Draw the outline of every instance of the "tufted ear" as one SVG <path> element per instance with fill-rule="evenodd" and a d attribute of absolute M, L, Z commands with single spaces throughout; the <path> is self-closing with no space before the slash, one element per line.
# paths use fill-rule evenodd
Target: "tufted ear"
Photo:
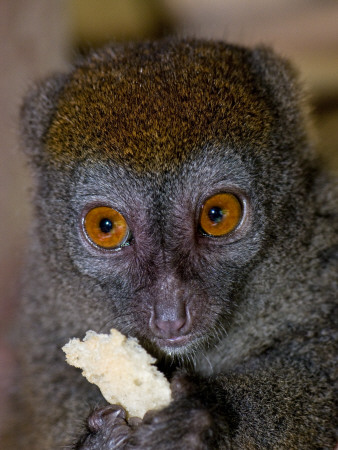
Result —
<path fill-rule="evenodd" d="M 282 108 L 288 106 L 290 101 L 294 101 L 298 102 L 299 98 L 299 83 L 297 70 L 294 67 L 288 60 L 278 55 L 271 49 L 265 46 L 258 46 L 252 50 L 250 59 L 252 70 L 261 81 L 260 85 L 265 86 L 276 99 Z"/>
<path fill-rule="evenodd" d="M 249 62 L 251 69 L 257 80 L 257 85 L 269 103 L 272 112 L 275 118 L 276 131 L 284 135 L 284 141 L 286 146 L 290 142 L 294 141 L 297 136 L 303 142 L 307 141 L 307 135 L 309 134 L 310 112 L 306 94 L 300 81 L 298 72 L 292 64 L 286 59 L 278 55 L 270 48 L 263 46 L 259 46 L 253 49 L 249 58 Z M 312 155 L 311 149 L 308 153 Z"/>
<path fill-rule="evenodd" d="M 61 92 L 69 76 L 64 74 L 56 74 L 37 83 L 31 87 L 24 99 L 20 112 L 20 127 L 21 139 L 23 150 L 30 158 L 31 162 L 37 162 L 41 157 L 43 153 L 44 142 L 44 138 L 49 127 L 54 113 L 57 107 L 58 99 Z"/>
<path fill-rule="evenodd" d="M 265 91 L 267 98 L 269 98 L 275 111 L 280 113 L 285 119 L 289 118 L 290 126 L 296 122 L 302 121 L 305 107 L 305 96 L 299 78 L 298 72 L 292 64 L 286 59 L 278 55 L 270 48 L 263 46 L 259 46 L 253 49 L 250 60 L 253 71 L 259 79 L 259 84 Z"/>

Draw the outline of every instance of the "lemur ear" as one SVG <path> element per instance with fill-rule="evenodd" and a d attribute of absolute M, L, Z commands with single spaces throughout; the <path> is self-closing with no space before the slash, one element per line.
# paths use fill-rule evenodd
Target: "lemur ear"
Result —
<path fill-rule="evenodd" d="M 60 74 L 56 74 L 32 86 L 24 99 L 20 112 L 20 128 L 23 150 L 29 157 L 32 163 L 37 160 L 43 155 L 44 138 L 49 127 L 54 113 L 57 107 L 59 95 L 65 85 L 69 75 Z"/>
<path fill-rule="evenodd" d="M 252 71 L 262 80 L 261 86 L 267 86 L 270 90 L 271 94 L 277 97 L 277 100 L 281 106 L 292 101 L 297 101 L 299 98 L 299 77 L 297 71 L 289 61 L 278 55 L 271 49 L 265 46 L 259 46 L 254 48 L 249 58 L 251 63 Z"/>
<path fill-rule="evenodd" d="M 289 61 L 278 55 L 270 48 L 263 46 L 255 47 L 249 56 L 250 67 L 257 80 L 257 85 L 269 103 L 276 120 L 277 131 L 285 134 L 285 139 L 287 139 L 287 130 L 291 141 L 297 136 L 303 135 L 305 129 L 308 131 L 309 117 L 309 109 L 306 92 L 303 88 L 298 72 Z"/>

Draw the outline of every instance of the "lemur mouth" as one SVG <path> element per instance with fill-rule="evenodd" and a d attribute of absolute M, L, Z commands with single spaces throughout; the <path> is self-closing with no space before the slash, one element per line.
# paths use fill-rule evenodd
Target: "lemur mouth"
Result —
<path fill-rule="evenodd" d="M 189 336 L 185 335 L 183 336 L 179 336 L 171 338 L 165 339 L 163 339 L 164 342 L 169 344 L 170 345 L 175 345 L 173 346 L 180 345 L 181 345 L 185 343 L 189 340 Z"/>
<path fill-rule="evenodd" d="M 176 349 L 178 350 L 183 348 L 184 347 L 190 342 L 191 342 L 191 336 L 189 335 L 183 335 L 181 336 L 177 336 L 169 338 L 156 338 L 156 345 L 162 350 L 171 352 Z"/>

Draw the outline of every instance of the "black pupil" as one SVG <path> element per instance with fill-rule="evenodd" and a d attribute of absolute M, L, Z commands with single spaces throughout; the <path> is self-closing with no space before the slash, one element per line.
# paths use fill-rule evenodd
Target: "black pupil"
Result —
<path fill-rule="evenodd" d="M 208 212 L 208 216 L 211 221 L 215 223 L 218 223 L 222 221 L 224 215 L 223 211 L 220 207 L 214 206 L 215 207 L 211 207 Z"/>
<path fill-rule="evenodd" d="M 113 226 L 113 225 L 112 221 L 106 218 L 103 218 L 100 222 L 99 226 L 101 231 L 104 233 L 108 233 L 112 230 Z"/>

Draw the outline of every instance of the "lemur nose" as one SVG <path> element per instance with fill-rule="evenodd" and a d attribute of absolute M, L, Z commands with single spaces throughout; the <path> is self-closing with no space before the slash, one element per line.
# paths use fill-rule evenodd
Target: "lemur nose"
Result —
<path fill-rule="evenodd" d="M 183 318 L 178 318 L 174 320 L 167 320 L 155 319 L 154 324 L 163 337 L 169 338 L 172 337 L 177 336 L 178 332 L 183 328 L 186 323 L 186 318 L 181 317 Z"/>
<path fill-rule="evenodd" d="M 180 314 L 176 314 L 169 317 L 164 314 L 153 314 L 150 321 L 150 327 L 155 336 L 162 339 L 170 339 L 177 338 L 181 336 L 188 334 L 191 328 L 191 320 L 190 315 L 188 310 L 183 310 Z"/>

